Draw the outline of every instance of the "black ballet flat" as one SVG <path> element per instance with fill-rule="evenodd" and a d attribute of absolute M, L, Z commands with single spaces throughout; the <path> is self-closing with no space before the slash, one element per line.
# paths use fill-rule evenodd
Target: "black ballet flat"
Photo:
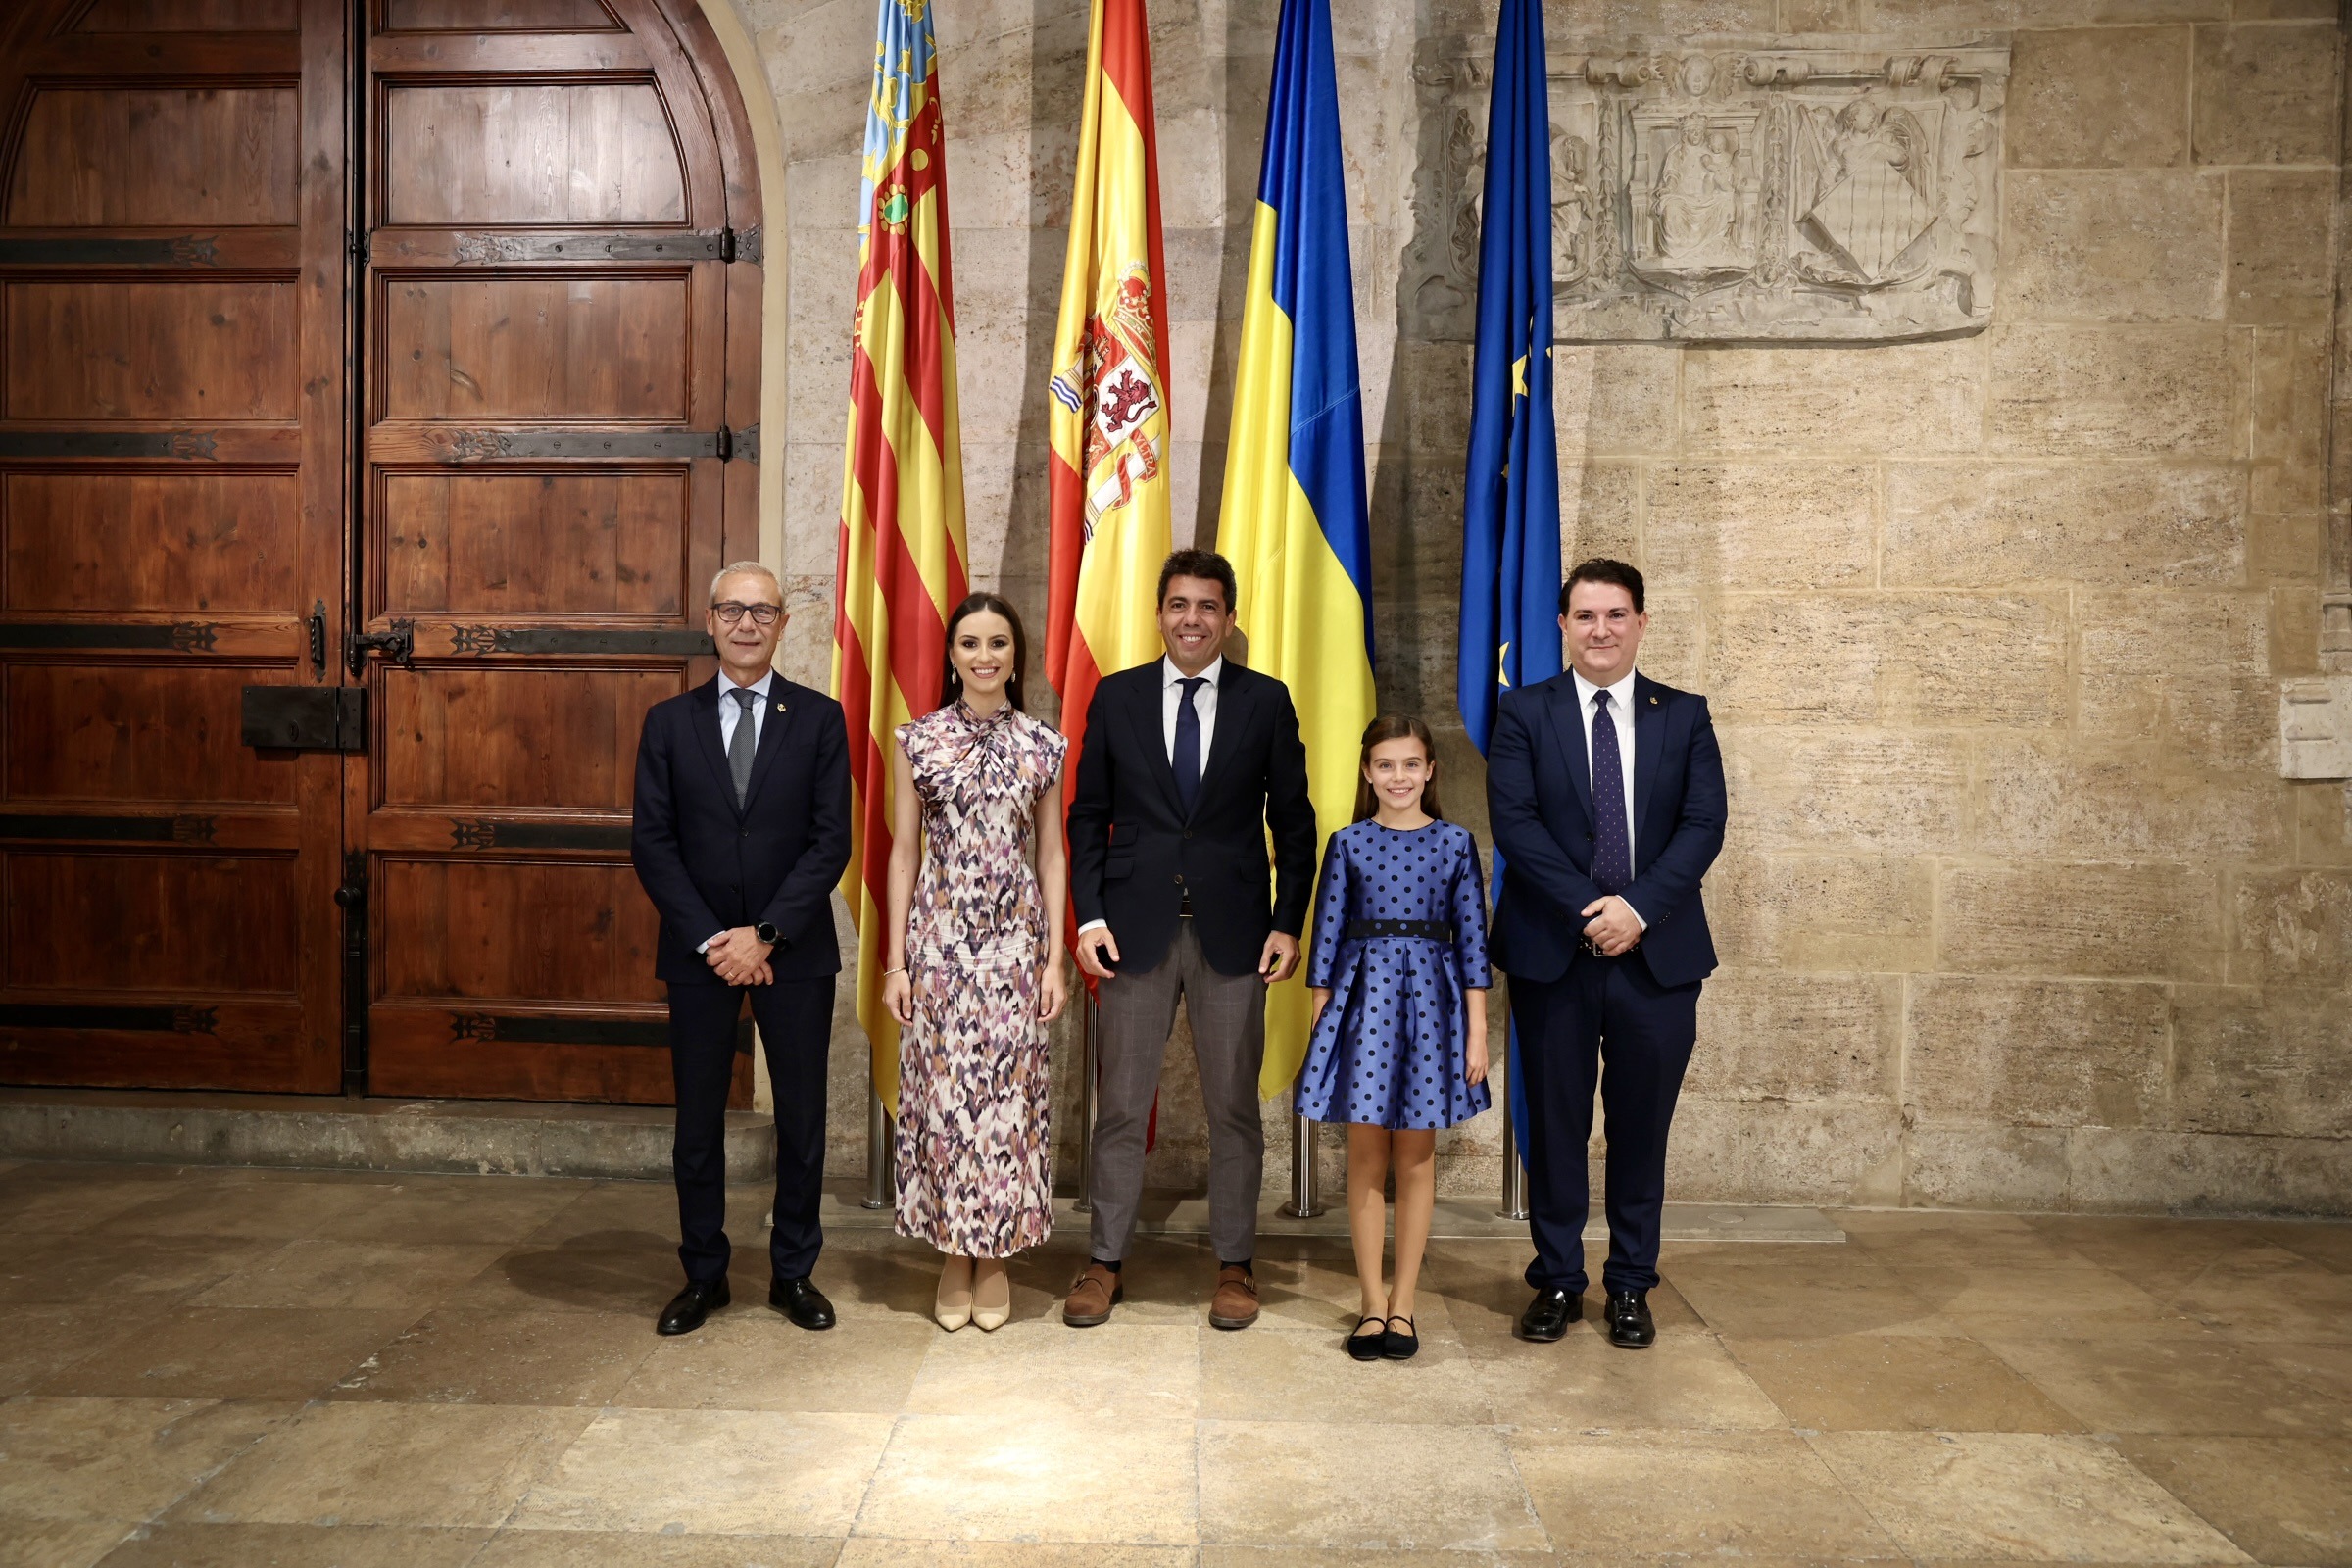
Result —
<path fill-rule="evenodd" d="M 1413 1319 L 1406 1317 L 1392 1317 L 1384 1321 L 1384 1332 L 1381 1338 L 1381 1353 L 1386 1359 L 1404 1360 L 1412 1358 L 1420 1348 Z M 1385 1324 L 1403 1320 L 1407 1325 L 1407 1331 L 1399 1334 L 1386 1330 Z"/>
<path fill-rule="evenodd" d="M 1382 1359 L 1387 1352 L 1386 1319 L 1378 1316 L 1364 1316 L 1359 1319 L 1356 1331 L 1345 1341 L 1347 1350 L 1355 1360 L 1367 1362 Z M 1380 1325 L 1375 1332 L 1368 1334 L 1361 1332 L 1364 1324 Z"/>

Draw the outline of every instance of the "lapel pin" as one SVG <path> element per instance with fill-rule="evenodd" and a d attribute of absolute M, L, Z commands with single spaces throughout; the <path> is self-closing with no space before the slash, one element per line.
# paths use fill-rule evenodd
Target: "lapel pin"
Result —
<path fill-rule="evenodd" d="M 1651 706 L 1658 706 L 1658 699 L 1653 695 L 1649 700 Z"/>
<path fill-rule="evenodd" d="M 782 712 L 788 711 L 785 703 L 779 702 L 775 704 L 775 711 Z M 1653 697 L 1652 701 L 1655 701 Z"/>

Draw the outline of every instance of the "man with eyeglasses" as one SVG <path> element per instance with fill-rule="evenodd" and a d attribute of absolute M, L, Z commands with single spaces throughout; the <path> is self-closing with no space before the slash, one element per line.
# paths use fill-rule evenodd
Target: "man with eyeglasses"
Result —
<path fill-rule="evenodd" d="M 715 679 L 652 707 L 644 721 L 636 766 L 631 854 L 637 875 L 662 918 L 655 972 L 668 987 L 676 1120 L 673 1158 L 687 1284 L 660 1315 L 659 1334 L 689 1334 L 730 1299 L 725 1216 L 725 1112 L 742 1011 L 747 998 L 766 1054 L 775 1102 L 776 1170 L 769 1303 L 806 1330 L 829 1329 L 836 1314 L 810 1277 L 822 1242 L 819 1221 L 830 1029 L 840 958 L 830 901 L 851 855 L 851 791 L 845 719 L 837 701 L 777 674 L 771 662 L 788 620 L 779 582 L 765 565 L 742 561 L 722 568 L 712 581 L 707 622 L 721 667 Z"/>

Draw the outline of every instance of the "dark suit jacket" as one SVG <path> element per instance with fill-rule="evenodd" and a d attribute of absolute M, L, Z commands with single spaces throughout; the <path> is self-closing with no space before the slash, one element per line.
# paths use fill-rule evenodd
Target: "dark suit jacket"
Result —
<path fill-rule="evenodd" d="M 1220 672 L 1214 727 L 1192 815 L 1183 813 L 1164 739 L 1161 662 L 1112 673 L 1099 684 L 1090 705 L 1075 785 L 1067 814 L 1073 906 L 1079 924 L 1106 919 L 1121 951 L 1118 972 L 1144 973 L 1162 961 L 1176 934 L 1180 908 L 1189 890 L 1202 955 L 1220 974 L 1254 972 L 1271 929 L 1298 936 L 1307 916 L 1315 868 L 1316 825 L 1297 716 L 1286 685 L 1226 660 Z M 1271 899 L 1266 837 L 1273 839 Z"/>
<path fill-rule="evenodd" d="M 637 756 L 631 856 L 639 879 L 662 916 L 656 976 L 668 983 L 721 983 L 697 947 L 720 930 L 770 921 L 781 937 L 768 961 L 778 980 L 822 978 L 841 968 L 830 899 L 851 855 L 851 789 L 844 713 L 833 698 L 776 676 L 771 682 L 745 808 L 737 808 L 722 743 L 717 706 L 722 676 L 654 706 L 646 715 Z"/>
<path fill-rule="evenodd" d="M 1591 770 L 1573 672 L 1502 696 L 1488 756 L 1489 821 L 1506 866 L 1492 940 L 1494 962 L 1512 976 L 1539 982 L 1556 981 L 1582 953 L 1583 908 L 1602 896 L 1589 875 L 1594 847 Z M 1678 986 L 1702 980 L 1717 965 L 1700 890 L 1701 878 L 1722 848 L 1727 812 L 1725 776 L 1705 699 L 1637 675 L 1634 697 L 1634 883 L 1621 894 L 1648 924 L 1636 949 L 1661 986 Z"/>

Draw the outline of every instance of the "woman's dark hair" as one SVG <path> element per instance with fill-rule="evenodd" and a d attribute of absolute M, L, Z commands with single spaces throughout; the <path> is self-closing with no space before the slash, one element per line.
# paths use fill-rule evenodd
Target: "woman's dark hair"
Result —
<path fill-rule="evenodd" d="M 1385 714 L 1376 718 L 1364 731 L 1359 761 L 1357 795 L 1353 820 L 1362 821 L 1376 815 L 1378 808 L 1378 798 L 1366 774 L 1374 746 L 1398 739 L 1414 739 L 1420 743 L 1433 770 L 1422 794 L 1421 808 L 1432 818 L 1443 818 L 1434 773 L 1435 754 L 1432 732 L 1419 717 L 1401 714 Z"/>
<path fill-rule="evenodd" d="M 941 707 L 952 705 L 962 698 L 964 684 L 952 655 L 960 623 L 974 613 L 989 612 L 1003 617 L 1010 628 L 1012 640 L 1012 668 L 1005 687 L 1006 699 L 1014 709 L 1026 712 L 1023 687 L 1026 660 L 1025 632 L 1019 614 L 1007 601 L 993 593 L 979 592 L 969 595 L 949 614 L 945 630 L 944 669 L 941 688 Z"/>
<path fill-rule="evenodd" d="M 1645 610 L 1643 577 L 1639 569 L 1623 562 L 1606 558 L 1592 558 L 1575 565 L 1562 583 L 1558 601 L 1558 612 L 1564 616 L 1568 612 L 1571 591 L 1579 582 L 1618 586 L 1628 592 L 1638 614 Z"/>

